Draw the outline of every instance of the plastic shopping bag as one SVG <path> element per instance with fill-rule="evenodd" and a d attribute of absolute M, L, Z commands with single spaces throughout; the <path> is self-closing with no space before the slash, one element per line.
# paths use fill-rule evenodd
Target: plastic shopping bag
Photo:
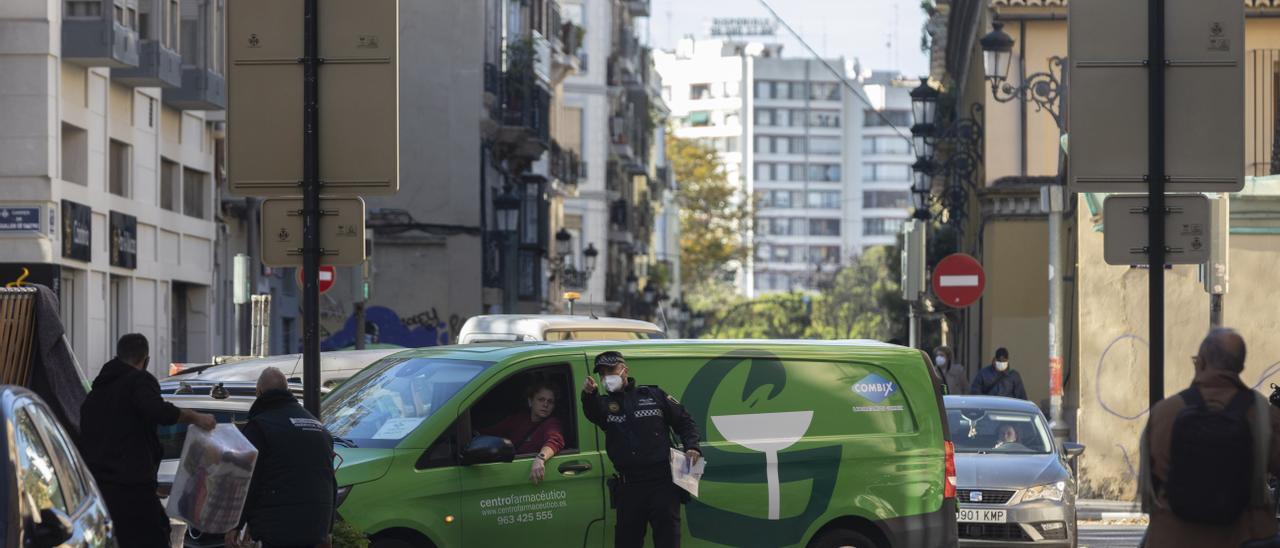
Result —
<path fill-rule="evenodd" d="M 194 528 L 205 533 L 222 534 L 232 529 L 238 524 L 248 493 L 258 451 L 232 424 L 219 424 L 210 432 L 194 426 L 188 429 L 179 467 L 174 479 L 166 510 L 170 516 L 184 521 Z"/>
<path fill-rule="evenodd" d="M 699 459 L 696 465 L 690 464 L 686 454 L 673 448 L 670 452 L 670 461 L 673 483 L 685 490 L 694 497 L 698 497 L 698 486 L 706 465 L 706 459 Z"/>

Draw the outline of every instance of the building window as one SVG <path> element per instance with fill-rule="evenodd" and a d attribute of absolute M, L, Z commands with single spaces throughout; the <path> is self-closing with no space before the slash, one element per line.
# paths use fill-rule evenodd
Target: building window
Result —
<path fill-rule="evenodd" d="M 711 91 L 711 84 L 692 84 L 690 87 L 690 93 L 689 98 L 692 100 L 700 100 L 713 98 Z"/>
<path fill-rule="evenodd" d="M 774 89 L 773 82 L 767 81 L 757 81 L 755 84 L 755 94 L 758 99 L 770 99 L 774 98 Z"/>
<path fill-rule="evenodd" d="M 69 0 L 64 3 L 65 9 L 64 16 L 70 18 L 101 18 L 102 1 L 98 0 Z"/>
<path fill-rule="evenodd" d="M 789 92 L 786 97 L 793 100 L 805 100 L 806 83 L 802 82 L 790 82 L 789 85 Z M 785 83 L 780 83 L 780 85 L 787 86 L 789 84 Z"/>
<path fill-rule="evenodd" d="M 703 127 L 711 125 L 711 113 L 708 111 L 694 111 L 689 113 L 689 125 L 696 127 Z"/>
<path fill-rule="evenodd" d="M 793 260 L 792 246 L 780 245 L 775 245 L 771 247 L 770 261 L 778 263 L 789 263 Z"/>
<path fill-rule="evenodd" d="M 807 207 L 817 209 L 840 209 L 842 205 L 841 202 L 841 191 L 810 191 L 807 195 Z"/>
<path fill-rule="evenodd" d="M 780 208 L 782 209 L 794 207 L 798 202 L 797 192 L 776 190 L 769 191 L 757 191 L 761 208 Z"/>
<path fill-rule="evenodd" d="M 755 124 L 759 126 L 774 126 L 774 120 L 775 110 L 767 108 L 757 108 L 755 111 Z"/>
<path fill-rule="evenodd" d="M 837 83 L 815 82 L 810 84 L 810 99 L 815 100 L 837 101 L 840 100 L 840 89 Z"/>
<path fill-rule="evenodd" d="M 816 236 L 840 236 L 840 219 L 809 219 L 809 235 Z"/>
<path fill-rule="evenodd" d="M 88 142 L 87 131 L 78 127 L 63 122 L 61 126 L 61 176 L 63 180 L 86 186 L 88 178 Z"/>
<path fill-rule="evenodd" d="M 183 214 L 192 217 L 203 219 L 207 217 L 206 209 L 206 195 L 208 186 L 206 173 L 190 169 L 184 168 L 182 176 L 182 192 Z"/>
<path fill-rule="evenodd" d="M 888 109 L 878 112 L 870 109 L 864 110 L 864 127 L 888 127 L 891 125 L 900 128 L 909 128 L 912 124 L 912 116 L 910 110 L 900 109 Z"/>
<path fill-rule="evenodd" d="M 168 0 L 164 21 L 165 28 L 162 33 L 164 46 L 170 49 L 176 48 L 180 43 L 180 24 L 179 24 L 181 13 L 180 11 L 179 0 Z"/>
<path fill-rule="evenodd" d="M 109 193 L 128 198 L 131 194 L 131 146 L 116 140 L 110 140 L 108 164 L 109 174 Z"/>
<path fill-rule="evenodd" d="M 161 162 L 161 172 L 160 205 L 163 209 L 175 212 L 179 212 L 179 204 L 178 200 L 181 194 L 179 186 L 180 182 L 180 167 L 177 163 L 162 157 Z"/>
<path fill-rule="evenodd" d="M 839 263 L 841 254 L 839 246 L 810 246 L 808 249 L 808 259 L 810 264 Z"/>
<path fill-rule="evenodd" d="M 911 207 L 909 193 L 905 191 L 863 191 L 863 208 L 868 209 L 907 209 Z"/>
<path fill-rule="evenodd" d="M 773 164 L 759 162 L 755 164 L 755 179 L 758 181 L 773 181 Z"/>
<path fill-rule="evenodd" d="M 825 128 L 837 128 L 841 127 L 841 114 L 837 111 L 809 111 L 808 118 L 808 125 L 812 127 Z"/>
<path fill-rule="evenodd" d="M 906 164 L 894 163 L 896 164 L 884 163 L 868 163 L 863 165 L 863 180 L 870 182 L 910 182 L 910 166 Z"/>
<path fill-rule="evenodd" d="M 774 236 L 779 236 L 802 235 L 801 230 L 803 219 L 799 219 L 775 217 L 773 218 L 759 218 L 760 232 Z"/>
<path fill-rule="evenodd" d="M 901 229 L 903 223 L 903 219 L 893 218 L 867 218 L 863 220 L 863 234 L 867 236 L 884 236 L 897 234 Z"/>
<path fill-rule="evenodd" d="M 842 151 L 842 143 L 841 139 L 833 137 L 810 137 L 808 141 L 810 153 L 816 155 L 840 155 Z"/>
<path fill-rule="evenodd" d="M 841 168 L 840 164 L 809 164 L 808 169 L 808 180 L 816 182 L 839 182 L 842 180 L 841 175 Z"/>
<path fill-rule="evenodd" d="M 878 136 L 876 137 L 864 137 L 862 147 L 863 154 L 871 155 L 874 154 L 910 154 L 910 143 L 905 139 L 897 137 L 892 137 Z"/>

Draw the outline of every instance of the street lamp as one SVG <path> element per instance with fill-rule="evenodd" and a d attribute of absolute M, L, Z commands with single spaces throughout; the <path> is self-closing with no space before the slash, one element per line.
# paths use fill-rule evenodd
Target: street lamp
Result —
<path fill-rule="evenodd" d="M 913 218 L 924 220 L 930 219 L 929 204 L 935 167 L 931 160 L 920 158 L 913 165 L 914 179 L 911 191 L 914 210 Z"/>
<path fill-rule="evenodd" d="M 984 75 L 991 85 L 993 98 L 1000 102 L 1008 102 L 1018 99 L 1033 103 L 1038 110 L 1045 110 L 1050 113 L 1060 131 L 1065 128 L 1060 113 L 1061 83 L 1065 62 L 1061 57 L 1053 56 L 1049 58 L 1049 71 L 1033 73 L 1026 76 L 1024 81 L 1015 83 L 1008 82 L 1013 49 L 1015 40 L 1002 30 L 1004 23 L 994 22 L 992 31 L 980 39 L 980 44 L 984 53 Z"/>
<path fill-rule="evenodd" d="M 645 304 L 653 305 L 657 298 L 657 289 L 651 280 L 645 284 L 642 294 Z"/>
<path fill-rule="evenodd" d="M 934 155 L 934 147 L 936 142 L 935 135 L 935 128 L 932 124 L 918 123 L 913 125 L 911 129 L 913 149 L 918 160 L 930 160 Z"/>
<path fill-rule="evenodd" d="M 502 193 L 494 197 L 494 206 L 498 228 L 506 246 L 504 265 L 504 279 L 503 296 L 504 312 L 508 314 L 515 313 L 517 304 L 517 288 L 518 282 L 516 269 L 517 233 L 519 213 L 521 202 L 519 197 L 507 186 Z"/>
<path fill-rule="evenodd" d="M 571 252 L 571 244 L 572 236 L 567 229 L 562 228 L 555 234 L 556 245 L 555 252 L 561 264 L 564 264 L 564 261 Z"/>
<path fill-rule="evenodd" d="M 586 277 L 590 278 L 590 273 L 594 271 L 599 252 L 595 248 L 593 243 L 589 243 L 583 253 L 584 259 L 584 269 L 586 273 Z"/>
<path fill-rule="evenodd" d="M 920 85 L 912 90 L 910 94 L 913 110 L 913 118 L 916 123 L 930 125 L 936 124 L 937 106 L 940 94 L 936 89 L 929 85 L 928 77 L 920 77 Z"/>

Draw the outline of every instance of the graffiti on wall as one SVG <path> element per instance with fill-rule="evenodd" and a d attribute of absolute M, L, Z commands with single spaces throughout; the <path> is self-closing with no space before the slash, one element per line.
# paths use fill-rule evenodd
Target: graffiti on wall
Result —
<path fill-rule="evenodd" d="M 434 308 L 415 314 L 403 317 L 390 308 L 381 306 L 371 306 L 365 310 L 366 323 L 372 325 L 376 334 L 376 342 L 412 348 L 435 346 L 449 344 L 454 341 L 461 326 L 461 320 L 456 314 L 446 318 L 440 315 Z M 321 344 L 321 351 L 337 350 L 353 347 L 355 343 L 356 325 L 355 315 L 349 315 L 338 331 L 325 334 Z"/>

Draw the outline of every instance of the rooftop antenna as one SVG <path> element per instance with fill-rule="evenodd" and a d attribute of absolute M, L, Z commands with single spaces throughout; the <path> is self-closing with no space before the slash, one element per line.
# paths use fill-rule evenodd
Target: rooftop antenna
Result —
<path fill-rule="evenodd" d="M 586 305 L 588 310 L 590 319 L 599 319 L 594 310 L 590 305 Z M 588 292 L 588 301 L 590 302 L 593 300 L 592 293 Z"/>

